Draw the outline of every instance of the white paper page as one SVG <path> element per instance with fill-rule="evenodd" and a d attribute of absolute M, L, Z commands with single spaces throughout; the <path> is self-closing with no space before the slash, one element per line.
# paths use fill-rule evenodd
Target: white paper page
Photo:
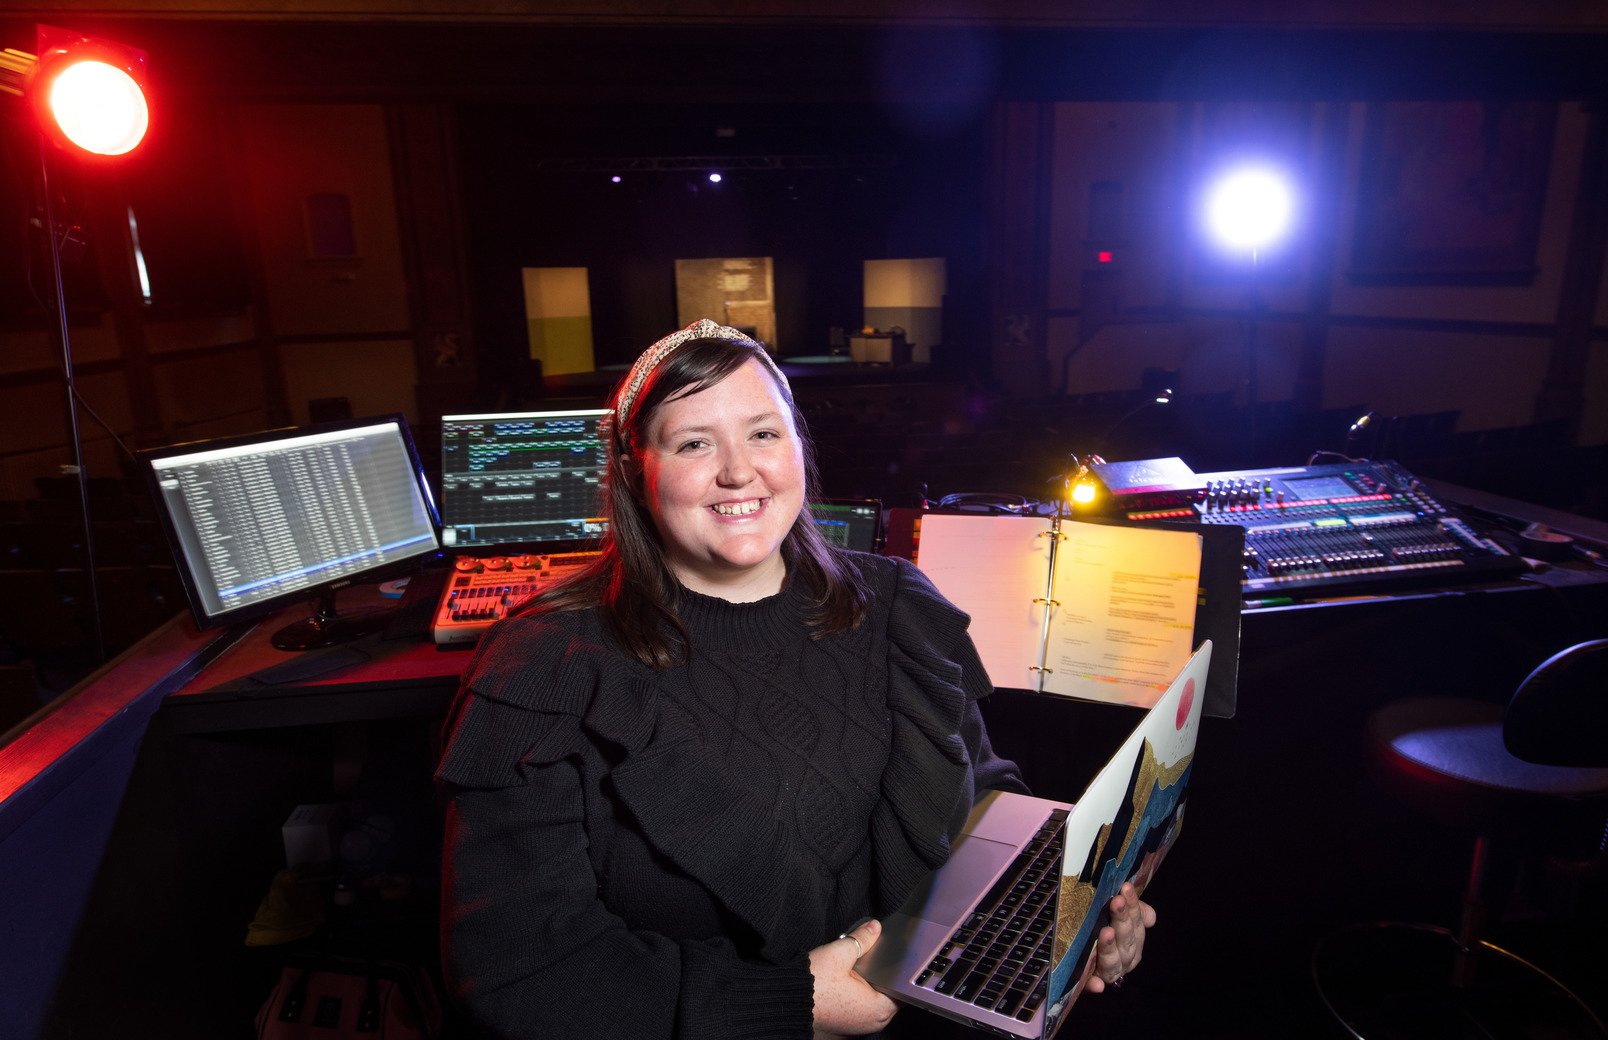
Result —
<path fill-rule="evenodd" d="M 1191 655 L 1200 570 L 1201 538 L 1195 533 L 1062 522 L 1053 597 L 1059 604 L 1051 618 L 1046 658 L 1050 673 L 1045 677 L 1045 691 L 1095 700 L 1149 707 L 1154 704 Z"/>
<path fill-rule="evenodd" d="M 1028 517 L 927 514 L 922 517 L 917 563 L 946 598 L 971 616 L 970 633 L 991 680 L 996 686 L 1024 689 L 1038 689 L 1038 673 L 1031 668 L 1040 664 L 1045 604 L 1036 601 L 1045 598 L 1049 580 L 1050 520 Z"/>

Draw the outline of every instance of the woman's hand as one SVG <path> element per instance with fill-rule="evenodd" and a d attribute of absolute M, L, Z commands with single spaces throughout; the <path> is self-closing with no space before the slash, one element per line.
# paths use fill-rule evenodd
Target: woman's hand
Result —
<path fill-rule="evenodd" d="M 858 1036 L 879 1032 L 890 1022 L 898 1007 L 890 998 L 874 989 L 853 970 L 857 960 L 874 946 L 881 933 L 880 922 L 873 920 L 862 924 L 844 937 L 817 947 L 809 953 L 810 969 L 814 979 L 814 1035 L 817 1040 L 846 1036 Z"/>
<path fill-rule="evenodd" d="M 1147 929 L 1155 925 L 1157 917 L 1153 908 L 1139 899 L 1132 883 L 1125 883 L 1117 896 L 1111 900 L 1111 923 L 1102 929 L 1096 947 L 1095 968 L 1086 985 L 1087 992 L 1102 993 L 1107 986 L 1119 986 L 1124 975 L 1140 963 Z"/>

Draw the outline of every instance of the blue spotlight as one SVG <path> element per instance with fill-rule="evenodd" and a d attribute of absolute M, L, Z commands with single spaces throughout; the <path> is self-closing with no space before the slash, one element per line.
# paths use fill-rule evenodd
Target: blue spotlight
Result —
<path fill-rule="evenodd" d="M 1289 230 L 1295 211 L 1295 197 L 1288 181 L 1280 172 L 1268 167 L 1244 167 L 1227 172 L 1209 187 L 1205 196 L 1204 216 L 1207 230 L 1220 245 L 1236 251 L 1250 251 L 1253 255 L 1278 242 Z"/>

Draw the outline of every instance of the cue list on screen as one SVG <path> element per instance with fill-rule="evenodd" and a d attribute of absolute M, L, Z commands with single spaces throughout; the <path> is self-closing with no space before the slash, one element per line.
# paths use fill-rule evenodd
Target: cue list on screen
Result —
<path fill-rule="evenodd" d="M 437 543 L 423 486 L 415 474 L 401 429 L 394 422 L 182 454 L 153 460 L 161 495 L 206 614 L 211 616 L 287 593 L 311 589 L 435 549 Z"/>

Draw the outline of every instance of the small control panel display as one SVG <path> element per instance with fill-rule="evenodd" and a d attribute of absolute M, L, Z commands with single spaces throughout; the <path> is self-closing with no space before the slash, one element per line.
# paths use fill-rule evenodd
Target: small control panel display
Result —
<path fill-rule="evenodd" d="M 1358 494 L 1357 490 L 1343 478 L 1337 475 L 1292 479 L 1284 480 L 1285 486 L 1296 499 L 1303 501 L 1324 500 L 1348 497 Z"/>

